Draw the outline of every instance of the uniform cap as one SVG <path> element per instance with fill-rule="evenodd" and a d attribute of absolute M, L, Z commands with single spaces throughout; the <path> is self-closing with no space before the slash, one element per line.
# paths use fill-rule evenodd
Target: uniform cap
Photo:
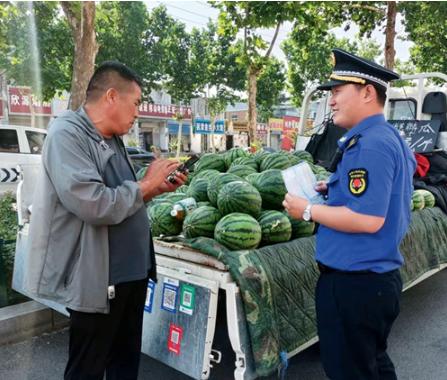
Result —
<path fill-rule="evenodd" d="M 341 49 L 332 49 L 334 61 L 334 67 L 331 75 L 330 76 L 330 81 L 319 86 L 318 87 L 319 90 L 331 90 L 332 87 L 349 83 L 360 84 L 365 84 L 369 83 L 380 86 L 386 89 L 389 81 L 399 79 L 399 75 L 396 73 L 372 61 L 364 59 Z"/>

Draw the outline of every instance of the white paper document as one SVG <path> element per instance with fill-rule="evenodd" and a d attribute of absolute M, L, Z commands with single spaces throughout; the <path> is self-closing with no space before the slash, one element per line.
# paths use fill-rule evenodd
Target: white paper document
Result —
<path fill-rule="evenodd" d="M 307 162 L 303 162 L 282 171 L 283 179 L 288 192 L 292 195 L 301 197 L 306 199 L 313 204 L 321 204 L 325 202 L 323 196 L 315 190 L 317 180 L 311 168 Z"/>

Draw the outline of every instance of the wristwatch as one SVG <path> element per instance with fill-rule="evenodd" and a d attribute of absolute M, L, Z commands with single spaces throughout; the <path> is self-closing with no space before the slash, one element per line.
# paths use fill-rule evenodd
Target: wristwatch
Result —
<path fill-rule="evenodd" d="M 311 209 L 313 205 L 310 202 L 305 208 L 303 212 L 303 217 L 302 215 L 303 220 L 308 222 L 312 220 Z"/>

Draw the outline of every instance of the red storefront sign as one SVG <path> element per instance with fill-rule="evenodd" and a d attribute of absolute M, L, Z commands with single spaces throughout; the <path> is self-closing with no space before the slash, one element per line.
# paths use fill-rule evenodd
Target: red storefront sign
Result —
<path fill-rule="evenodd" d="M 184 119 L 191 119 L 192 115 L 191 107 L 184 106 L 168 105 L 155 104 L 144 102 L 139 106 L 139 116 L 166 118 L 174 118 L 177 114 L 181 114 Z"/>
<path fill-rule="evenodd" d="M 31 115 L 31 106 L 32 104 L 34 115 L 42 115 L 51 116 L 51 103 L 47 102 L 43 102 L 36 100 L 31 92 L 31 88 L 22 86 L 8 86 L 8 96 L 9 114 L 14 115 Z"/>
<path fill-rule="evenodd" d="M 289 151 L 294 148 L 295 137 L 298 130 L 298 126 L 300 118 L 295 116 L 284 116 L 284 125 L 281 144 L 281 149 Z"/>

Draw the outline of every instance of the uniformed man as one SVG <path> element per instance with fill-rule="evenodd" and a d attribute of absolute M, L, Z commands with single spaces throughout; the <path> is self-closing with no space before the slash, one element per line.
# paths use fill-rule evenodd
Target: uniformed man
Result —
<path fill-rule="evenodd" d="M 335 124 L 346 129 L 347 133 L 338 141 L 339 148 L 338 161 L 333 166 L 335 171 L 326 184 L 319 183 L 317 190 L 327 192 L 327 203 L 323 205 L 312 205 L 305 199 L 287 194 L 284 203 L 286 209 L 293 218 L 316 221 L 320 225 L 317 235 L 316 259 L 321 273 L 316 290 L 317 321 L 322 363 L 327 376 L 334 380 L 396 379 L 394 366 L 386 352 L 387 340 L 391 327 L 399 312 L 399 302 L 402 285 L 399 269 L 403 262 L 399 247 L 410 223 L 410 203 L 412 192 L 412 177 L 416 167 L 414 156 L 395 128 L 386 122 L 383 112 L 388 81 L 400 78 L 397 74 L 373 62 L 358 57 L 340 49 L 333 49 L 335 64 L 329 82 L 318 88 L 331 91 L 330 105 Z"/>

